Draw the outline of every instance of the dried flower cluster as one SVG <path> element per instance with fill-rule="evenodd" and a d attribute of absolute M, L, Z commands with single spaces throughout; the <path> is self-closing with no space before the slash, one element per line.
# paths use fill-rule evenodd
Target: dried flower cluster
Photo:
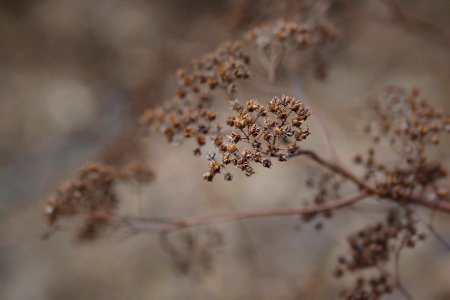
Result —
<path fill-rule="evenodd" d="M 183 99 L 187 96 L 194 95 L 201 100 L 208 100 L 211 92 L 217 88 L 221 89 L 231 96 L 236 92 L 236 82 L 241 79 L 247 79 L 250 75 L 248 68 L 250 60 L 249 56 L 243 52 L 240 42 L 225 42 L 214 52 L 206 55 L 200 59 L 197 59 L 192 62 L 192 71 L 180 69 L 177 71 L 178 81 L 178 88 L 176 94 L 179 98 Z"/>
<path fill-rule="evenodd" d="M 359 278 L 356 282 L 355 286 L 352 291 L 342 290 L 340 296 L 343 298 L 351 300 L 366 300 L 379 299 L 383 296 L 389 294 L 393 292 L 395 288 L 395 284 L 390 277 L 386 274 L 379 274 L 366 279 L 364 278 Z"/>
<path fill-rule="evenodd" d="M 409 164 L 417 165 L 426 160 L 426 150 L 428 146 L 439 144 L 439 135 L 442 133 L 450 133 L 450 116 L 433 107 L 427 99 L 421 97 L 418 89 L 409 90 L 395 86 L 389 86 L 381 93 L 377 97 L 370 99 L 371 107 L 378 124 L 378 132 L 395 147 Z"/>
<path fill-rule="evenodd" d="M 47 199 L 45 209 L 45 214 L 48 226 L 53 229 L 58 221 L 68 217 L 79 216 L 83 218 L 83 223 L 78 234 L 79 238 L 83 240 L 93 239 L 103 230 L 113 225 L 115 213 L 119 202 L 114 191 L 114 185 L 120 181 L 132 181 L 141 184 L 145 184 L 151 181 L 154 177 L 152 170 L 136 162 L 133 162 L 123 170 L 117 170 L 108 166 L 94 163 L 90 163 L 78 171 L 75 178 L 62 184 L 53 195 Z"/>
<path fill-rule="evenodd" d="M 217 50 L 193 61 L 191 70 L 177 70 L 178 84 L 175 97 L 171 102 L 159 107 L 149 109 L 140 117 L 140 123 L 154 131 L 162 132 L 169 142 L 182 142 L 186 139 L 194 139 L 197 145 L 193 153 L 198 156 L 202 154 L 201 148 L 211 139 L 216 147 L 223 147 L 220 141 L 224 139 L 222 129 L 226 123 L 230 125 L 231 120 L 217 121 L 218 116 L 212 101 L 217 96 L 218 90 L 224 92 L 226 100 L 231 101 L 232 109 L 236 111 L 236 118 L 240 118 L 244 115 L 257 115 L 256 108 L 251 111 L 243 112 L 237 110 L 239 106 L 236 97 L 237 81 L 249 78 L 250 74 L 249 68 L 250 56 L 244 52 L 242 44 L 248 45 L 263 55 L 263 64 L 269 68 L 273 75 L 284 53 L 292 49 L 303 50 L 309 49 L 313 56 L 318 57 L 321 49 L 337 38 L 337 32 L 331 24 L 323 20 L 304 22 L 279 20 L 250 30 L 241 41 L 223 43 Z M 273 120 L 271 124 L 262 125 L 254 124 L 248 119 L 245 124 L 239 124 L 238 135 L 246 127 L 248 137 L 243 136 L 242 141 L 255 142 L 251 149 L 256 150 L 254 158 L 252 153 L 243 153 L 250 156 L 235 164 L 248 175 L 254 174 L 253 170 L 248 164 L 249 159 L 259 162 L 265 161 L 264 166 L 269 167 L 270 161 L 265 158 L 283 153 L 274 149 L 283 141 L 294 135 L 298 142 L 307 136 L 307 130 L 291 130 L 295 127 L 299 127 L 299 115 L 289 124 L 282 121 L 283 113 L 291 114 L 288 106 L 279 111 L 271 111 L 266 108 L 267 112 L 277 114 L 280 122 Z M 222 168 L 218 162 L 213 159 L 210 163 L 210 172 L 205 175 L 205 179 L 210 181 Z M 263 142 L 255 140 L 256 136 L 272 144 L 270 149 L 259 149 L 256 145 Z M 279 160 L 286 160 L 290 150 L 286 150 Z M 258 129 L 258 134 L 250 133 L 249 129 L 254 130 Z M 231 176 L 228 172 L 224 179 L 231 180 Z M 230 160 L 222 163 L 227 164 L 234 161 Z M 272 128 L 278 132 L 271 132 Z"/>
<path fill-rule="evenodd" d="M 234 114 L 227 117 L 226 123 L 232 129 L 231 134 L 225 137 L 219 135 L 214 138 L 214 144 L 220 157 L 216 158 L 217 154 L 211 155 L 208 172 L 204 174 L 204 180 L 211 181 L 219 173 L 231 165 L 243 171 L 245 175 L 250 176 L 255 173 L 252 163 L 257 163 L 268 169 L 272 166 L 272 158 L 282 161 L 287 161 L 299 148 L 298 143 L 302 141 L 310 134 L 309 129 L 304 127 L 304 123 L 311 114 L 310 110 L 299 101 L 293 97 L 283 95 L 281 98 L 275 97 L 265 105 L 261 104 L 256 100 L 248 100 L 243 106 L 236 101 L 232 101 Z M 228 171 L 225 175 L 225 180 L 232 180 L 231 175 Z"/>
<path fill-rule="evenodd" d="M 253 28 L 246 35 L 246 39 L 254 44 L 261 49 L 266 49 L 271 46 L 276 47 L 280 47 L 287 50 L 299 50 L 310 47 L 318 48 L 336 40 L 338 33 L 331 23 L 326 21 L 322 21 L 317 24 L 300 23 L 300 22 L 281 20 Z"/>
<path fill-rule="evenodd" d="M 253 98 L 242 104 L 235 100 L 230 101 L 233 113 L 225 118 L 224 124 L 217 123 L 216 132 L 205 133 L 204 145 L 208 136 L 215 148 L 215 152 L 208 155 L 209 169 L 203 178 L 209 182 L 220 172 L 228 182 L 233 178 L 227 167 L 234 166 L 249 176 L 254 174 L 254 165 L 258 164 L 270 169 L 273 160 L 285 161 L 299 155 L 307 156 L 327 170 L 307 179 L 307 185 L 316 192 L 310 204 L 302 209 L 290 209 L 274 210 L 273 215 L 300 215 L 305 222 L 316 220 L 318 216 L 331 217 L 336 208 L 346 206 L 368 197 L 391 201 L 398 206 L 389 211 L 383 221 L 362 229 L 348 237 L 349 252 L 339 258 L 333 274 L 337 277 L 349 277 L 354 279 L 354 287 L 340 291 L 344 299 L 378 299 L 401 288 L 397 266 L 393 273 L 389 268 L 390 263 L 398 264 L 399 254 L 402 249 L 415 247 L 416 243 L 425 239 L 425 234 L 419 232 L 417 219 L 412 204 L 427 202 L 427 206 L 433 207 L 448 201 L 448 190 L 437 182 L 448 175 L 441 163 L 431 161 L 426 150 L 429 146 L 437 145 L 441 134 L 449 131 L 449 116 L 437 111 L 426 100 L 419 100 L 417 90 L 409 91 L 391 86 L 386 92 L 371 102 L 374 115 L 380 122 L 375 140 L 376 145 L 386 138 L 399 156 L 395 164 L 378 161 L 374 147 L 369 149 L 366 156 L 357 155 L 354 161 L 366 171 L 360 178 L 338 165 L 320 158 L 315 152 L 302 150 L 299 145 L 310 133 L 305 123 L 312 112 L 300 101 L 290 96 L 275 97 L 263 105 Z M 46 214 L 48 223 L 51 227 L 62 217 L 81 216 L 84 220 L 78 236 L 82 239 L 93 239 L 102 231 L 119 225 L 130 224 L 139 230 L 145 227 L 135 221 L 116 214 L 118 202 L 113 188 L 117 181 L 130 181 L 142 184 L 152 181 L 153 173 L 139 163 L 133 163 L 123 170 L 118 170 L 102 165 L 90 164 L 78 172 L 75 179 L 65 184 L 47 201 Z M 272 215 L 266 210 L 258 212 L 239 213 L 172 221 L 160 221 L 161 231 L 161 245 L 181 272 L 186 273 L 198 266 L 204 271 L 210 270 L 215 249 L 222 245 L 221 234 L 215 231 L 208 231 L 202 239 L 187 232 L 178 242 L 171 242 L 166 234 L 172 230 L 227 220 L 236 220 L 241 218 Z M 361 196 L 340 201 L 331 200 L 340 196 L 343 186 L 349 183 L 357 184 Z M 415 197 L 426 197 L 422 202 L 414 202 Z M 318 230 L 323 226 L 320 221 L 315 226 Z M 450 211 L 445 205 L 444 210 Z"/>
<path fill-rule="evenodd" d="M 312 55 L 308 56 L 309 61 L 313 57 L 313 61 L 316 65 L 316 73 L 319 78 L 323 78 L 327 75 L 328 65 L 323 57 L 322 52 L 327 47 L 335 42 L 339 36 L 338 32 L 332 24 L 326 20 L 321 20 L 317 21 L 312 19 L 306 22 L 290 21 L 282 19 L 252 29 L 245 36 L 246 40 L 255 45 L 261 55 L 259 57 L 262 64 L 269 71 L 269 77 L 273 77 L 277 67 L 286 53 L 292 53 L 296 51 L 306 51 Z"/>
<path fill-rule="evenodd" d="M 236 90 L 236 80 L 245 79 L 249 77 L 248 63 L 249 63 L 249 57 L 243 53 L 240 43 L 233 43 L 229 42 L 222 45 L 213 53 L 205 55 L 202 59 L 196 60 L 193 63 L 192 71 L 182 70 L 178 70 L 178 87 L 176 93 L 176 98 L 166 106 L 147 110 L 139 120 L 142 125 L 150 127 L 150 129 L 163 132 L 169 142 L 177 141 L 181 142 L 185 139 L 194 138 L 198 146 L 195 151 L 196 155 L 201 154 L 200 147 L 206 144 L 206 136 L 213 134 L 216 129 L 213 123 L 215 121 L 217 114 L 211 106 L 211 102 L 214 96 L 213 92 L 217 89 L 221 89 L 227 94 L 227 98 L 231 101 Z"/>
<path fill-rule="evenodd" d="M 376 224 L 363 229 L 352 235 L 348 239 L 348 243 L 350 247 L 350 252 L 348 256 L 341 256 L 338 261 L 338 265 L 334 273 L 336 277 L 341 277 L 348 274 L 370 269 L 378 274 L 368 279 L 361 275 L 357 276 L 354 288 L 347 291 L 342 291 L 342 296 L 348 299 L 378 299 L 384 294 L 392 293 L 395 283 L 395 281 L 390 272 L 385 269 L 385 264 L 389 261 L 404 247 L 413 248 L 417 241 L 425 239 L 425 235 L 418 232 L 417 226 L 417 222 L 414 218 L 411 210 L 390 209 L 385 220 Z"/>
<path fill-rule="evenodd" d="M 338 39 L 340 32 L 324 17 L 325 13 L 308 15 L 311 10 L 295 1 L 295 11 L 284 19 L 272 20 L 247 31 L 238 41 L 224 43 L 213 52 L 193 61 L 190 68 L 177 70 L 177 87 L 173 100 L 159 107 L 148 109 L 140 118 L 141 125 L 164 134 L 168 141 L 181 143 L 186 140 L 195 140 L 194 155 L 200 156 L 204 146 L 209 145 L 208 169 L 202 178 L 210 183 L 220 173 L 227 182 L 234 178 L 229 168 L 236 168 L 248 176 L 255 174 L 255 167 L 271 168 L 275 161 L 284 162 L 298 156 L 309 158 L 321 167 L 321 172 L 308 177 L 307 186 L 313 190 L 312 199 L 303 207 L 266 209 L 178 219 L 134 218 L 118 214 L 118 200 L 114 188 L 118 181 L 144 185 L 153 179 L 154 173 L 140 163 L 129 164 L 124 170 L 97 164 L 89 164 L 80 170 L 74 179 L 64 184 L 47 200 L 45 214 L 49 227 L 54 228 L 61 219 L 77 216 L 83 221 L 78 233 L 79 239 L 92 240 L 101 232 L 121 226 L 130 226 L 133 232 L 153 230 L 161 234 L 160 244 L 182 273 L 189 273 L 197 264 L 203 272 L 212 268 L 212 253 L 223 244 L 222 235 L 214 230 L 205 230 L 201 236 L 185 231 L 176 242 L 169 239 L 168 233 L 181 229 L 220 222 L 268 216 L 300 216 L 304 222 L 318 221 L 314 227 L 322 228 L 320 217 L 330 218 L 336 210 L 366 199 L 392 203 L 395 208 L 390 209 L 383 220 L 355 232 L 347 238 L 348 252 L 339 258 L 333 274 L 337 277 L 350 277 L 354 279 L 354 287 L 342 291 L 341 297 L 351 300 L 376 300 L 401 288 L 398 270 L 389 271 L 389 263 L 398 263 L 399 252 L 404 248 L 413 248 L 417 242 L 425 239 L 425 235 L 418 230 L 418 222 L 413 205 L 421 205 L 450 213 L 449 190 L 441 181 L 449 175 L 441 162 L 430 159 L 429 149 L 440 144 L 442 135 L 450 132 L 450 116 L 433 107 L 428 100 L 421 98 L 417 89 L 410 90 L 391 86 L 370 99 L 371 118 L 374 122 L 367 126 L 367 133 L 372 134 L 374 143 L 365 155 L 357 154 L 353 160 L 362 170 L 362 174 L 357 174 L 340 163 L 326 160 L 314 151 L 303 149 L 301 143 L 311 134 L 305 123 L 311 115 L 311 110 L 295 97 L 283 95 L 262 103 L 252 98 L 243 103 L 239 102 L 237 93 L 239 82 L 250 77 L 250 59 L 258 58 L 268 72 L 269 82 L 273 84 L 276 71 L 286 54 L 301 53 L 308 63 L 315 64 L 318 77 L 325 77 L 328 68 L 323 52 Z M 387 141 L 393 160 L 381 160 L 376 150 Z M 219 96 L 230 103 L 231 113 L 222 113 L 214 101 Z M 343 186 L 352 188 L 358 194 L 341 198 Z M 291 6 L 285 5 L 291 1 L 271 1 L 286 13 Z M 273 17 L 272 11 L 264 11 L 261 15 Z M 243 4 L 253 7 L 252 2 L 244 0 Z M 323 0 L 316 8 L 324 3 L 339 2 Z"/>
<path fill-rule="evenodd" d="M 397 154 L 397 163 L 388 165 L 384 162 L 380 162 L 376 160 L 374 148 L 369 149 L 367 157 L 359 155 L 355 156 L 355 162 L 365 167 L 365 180 L 374 180 L 379 196 L 387 198 L 402 199 L 413 194 L 419 190 L 423 191 L 428 188 L 433 188 L 432 200 L 445 198 L 448 193 L 447 189 L 437 185 L 439 181 L 447 176 L 447 170 L 438 162 L 429 159 L 427 150 L 432 146 L 438 145 L 442 134 L 450 132 L 450 116 L 432 107 L 428 100 L 421 98 L 417 89 L 408 90 L 394 86 L 390 86 L 379 95 L 371 100 L 372 111 L 377 122 L 376 127 L 368 126 L 368 130 L 376 135 L 373 140 L 377 143 L 385 139 L 392 147 Z"/>

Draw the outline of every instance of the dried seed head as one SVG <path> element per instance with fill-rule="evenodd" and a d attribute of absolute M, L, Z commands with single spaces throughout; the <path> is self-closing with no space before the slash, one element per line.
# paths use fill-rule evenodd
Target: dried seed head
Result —
<path fill-rule="evenodd" d="M 119 201 L 114 190 L 114 185 L 119 182 L 131 182 L 135 184 L 146 184 L 154 179 L 154 174 L 152 170 L 140 163 L 136 162 L 132 162 L 122 170 L 118 170 L 102 164 L 90 163 L 78 171 L 75 178 L 62 184 L 56 191 L 56 192 L 47 199 L 44 212 L 49 227 L 55 228 L 55 224 L 61 219 L 77 216 L 82 218 L 84 222 L 79 229 L 78 238 L 86 240 L 90 240 L 96 237 L 100 233 L 108 228 L 113 229 L 115 225 L 113 221 Z"/>
<path fill-rule="evenodd" d="M 212 138 L 217 150 L 222 156 L 222 160 L 223 164 L 215 170 L 210 169 L 210 173 L 215 174 L 231 163 L 243 172 L 249 177 L 255 173 L 251 163 L 262 163 L 263 167 L 270 168 L 272 164 L 270 157 L 275 157 L 282 161 L 287 161 L 299 148 L 297 142 L 306 138 L 309 134 L 308 128 L 304 128 L 300 125 L 293 129 L 289 126 L 294 118 L 302 120 L 302 124 L 310 115 L 310 110 L 299 101 L 293 97 L 284 95 L 281 97 L 275 97 L 269 101 L 267 105 L 263 105 L 254 99 L 248 100 L 243 106 L 237 105 L 238 101 L 233 101 L 232 106 L 234 114 L 226 117 L 226 123 L 234 129 L 228 136 L 229 143 L 223 144 L 223 133 Z M 210 180 L 211 176 L 206 176 L 205 179 Z M 251 145 L 250 149 L 245 145 Z M 263 114 L 260 112 L 269 112 Z"/>

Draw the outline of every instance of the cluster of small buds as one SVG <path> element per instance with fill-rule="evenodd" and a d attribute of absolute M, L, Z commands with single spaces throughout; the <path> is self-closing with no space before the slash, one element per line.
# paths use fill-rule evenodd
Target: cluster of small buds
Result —
<path fill-rule="evenodd" d="M 319 22 L 316 24 L 293 21 L 287 21 L 283 19 L 251 29 L 246 35 L 246 39 L 255 43 L 260 48 L 266 48 L 275 43 L 282 43 L 286 47 L 291 47 L 295 49 L 301 49 L 308 46 L 322 46 L 333 41 L 338 37 L 338 33 L 334 27 L 329 22 L 323 21 Z"/>
<path fill-rule="evenodd" d="M 366 158 L 358 154 L 353 161 L 365 168 L 365 180 L 372 180 L 377 189 L 378 195 L 384 198 L 390 198 L 399 200 L 411 195 L 419 187 L 423 189 L 432 186 L 437 186 L 438 181 L 446 177 L 448 172 L 440 163 L 431 161 L 427 156 L 427 147 L 439 144 L 440 134 L 450 132 L 450 116 L 445 114 L 431 106 L 428 100 L 420 99 L 418 89 L 408 90 L 391 85 L 376 97 L 372 98 L 370 104 L 375 118 L 378 122 L 375 135 L 374 142 L 379 143 L 383 137 L 393 146 L 399 155 L 400 163 L 390 167 L 385 163 L 381 163 L 376 160 L 374 148 L 370 148 Z M 441 199 L 447 196 L 443 188 L 435 188 L 440 191 L 435 195 Z M 373 127 L 368 125 L 366 130 L 370 133 L 374 131 Z"/>
<path fill-rule="evenodd" d="M 207 137 L 218 134 L 221 130 L 221 125 L 216 123 L 217 114 L 212 105 L 212 100 L 219 89 L 225 92 L 226 98 L 231 101 L 235 98 L 237 83 L 240 80 L 249 78 L 250 74 L 249 68 L 250 56 L 243 51 L 242 44 L 251 44 L 249 48 L 262 50 L 269 56 L 267 64 L 275 67 L 277 58 L 280 53 L 268 53 L 268 45 L 278 43 L 283 47 L 274 46 L 269 48 L 277 49 L 283 52 L 293 47 L 297 49 L 308 46 L 315 58 L 320 58 L 320 49 L 337 37 L 337 33 L 331 25 L 325 21 L 309 21 L 305 23 L 281 20 L 277 22 L 258 27 L 246 34 L 244 38 L 235 42 L 227 42 L 221 45 L 217 50 L 198 59 L 193 61 L 191 69 L 187 70 L 181 69 L 177 71 L 178 85 L 175 98 L 169 103 L 163 106 L 146 110 L 139 120 L 140 124 L 154 131 L 160 131 L 165 135 L 169 142 L 182 142 L 186 139 L 192 139 L 196 141 L 195 155 L 200 156 L 202 153 L 201 149 L 206 143 Z M 246 173 L 251 175 L 253 173 L 251 169 L 246 167 Z M 231 179 L 231 176 L 226 176 L 226 179 Z M 313 60 L 319 61 L 324 62 L 320 59 Z"/>
<path fill-rule="evenodd" d="M 182 99 L 190 96 L 194 96 L 200 100 L 206 101 L 210 99 L 211 92 L 217 88 L 224 90 L 231 97 L 236 90 L 236 81 L 243 79 L 247 79 L 250 75 L 248 67 L 250 60 L 249 56 L 243 52 L 240 42 L 225 42 L 214 52 L 206 55 L 200 59 L 194 60 L 192 64 L 192 71 L 180 69 L 177 71 L 178 83 L 177 96 Z"/>
<path fill-rule="evenodd" d="M 386 228 L 380 223 L 375 226 L 366 228 L 349 237 L 348 242 L 351 249 L 351 260 L 347 261 L 345 265 L 348 271 L 352 271 L 356 269 L 363 268 L 372 267 L 380 263 L 388 260 L 389 252 L 389 239 L 394 237 L 396 233 L 394 229 L 390 232 L 386 231 Z"/>
<path fill-rule="evenodd" d="M 317 68 L 317 74 L 325 78 L 327 69 L 326 64 L 321 53 L 326 47 L 336 41 L 339 35 L 338 32 L 330 22 L 324 20 L 318 21 L 288 21 L 283 19 L 251 29 L 245 36 L 246 40 L 253 44 L 259 49 L 261 54 L 260 60 L 269 70 L 274 64 L 278 64 L 282 56 L 287 52 L 303 50 L 308 50 L 308 52 L 313 53 L 313 60 L 316 64 Z"/>
<path fill-rule="evenodd" d="M 411 248 L 415 246 L 416 242 L 425 239 L 425 235 L 417 231 L 417 223 L 410 209 L 405 208 L 403 209 L 391 209 L 387 215 L 385 221 L 366 228 L 352 235 L 348 239 L 348 243 L 350 247 L 350 256 L 341 256 L 338 260 L 338 264 L 334 272 L 335 277 L 341 277 L 349 273 L 353 273 L 360 270 L 372 268 L 377 271 L 382 266 L 391 259 L 392 255 L 395 250 L 399 251 L 404 247 Z M 389 274 L 383 272 L 378 279 L 364 280 L 361 276 L 357 279 L 355 288 L 349 293 L 343 293 L 347 299 L 378 299 L 384 294 L 392 292 L 394 286 L 388 282 Z M 377 280 L 383 277 L 383 280 Z"/>
<path fill-rule="evenodd" d="M 47 219 L 49 225 L 53 225 L 59 217 L 69 216 L 88 211 L 88 212 L 100 210 L 110 212 L 114 210 L 117 204 L 117 199 L 112 190 L 112 186 L 116 178 L 116 174 L 115 170 L 107 166 L 90 163 L 77 172 L 76 179 L 68 181 L 62 184 L 52 196 L 47 199 L 45 211 Z"/>
<path fill-rule="evenodd" d="M 434 108 L 427 99 L 421 98 L 418 89 L 409 90 L 395 86 L 389 86 L 385 90 L 375 97 L 370 100 L 371 108 L 378 125 L 378 139 L 385 138 L 400 152 L 403 159 L 409 165 L 415 166 L 426 163 L 426 151 L 428 146 L 439 144 L 441 133 L 450 133 L 450 115 L 442 113 L 442 111 Z"/>
<path fill-rule="evenodd" d="M 412 195 L 414 191 L 419 187 L 423 189 L 431 186 L 436 187 L 436 197 L 443 199 L 449 194 L 446 188 L 439 188 L 437 184 L 438 181 L 448 176 L 448 172 L 440 163 L 427 161 L 416 166 L 405 164 L 404 167 L 395 166 L 388 168 L 385 163 L 378 162 L 375 158 L 375 152 L 373 148 L 370 148 L 366 158 L 361 155 L 355 155 L 354 161 L 357 165 L 361 165 L 365 170 L 364 178 L 367 182 L 372 180 L 379 196 L 385 198 L 400 200 Z"/>
<path fill-rule="evenodd" d="M 113 218 L 119 202 L 114 191 L 114 185 L 120 181 L 132 181 L 144 184 L 152 180 L 154 175 L 151 169 L 137 163 L 132 163 L 122 171 L 120 171 L 105 165 L 93 163 L 90 163 L 78 171 L 75 178 L 62 184 L 56 191 L 56 192 L 47 199 L 45 207 L 45 216 L 49 227 L 54 227 L 59 219 L 75 216 L 82 216 L 84 219 L 84 223 L 78 233 L 80 239 L 91 239 L 96 237 L 97 233 L 112 224 Z"/>
<path fill-rule="evenodd" d="M 350 300 L 375 300 L 379 299 L 385 295 L 390 294 L 394 291 L 395 286 L 394 281 L 391 275 L 387 273 L 383 273 L 367 279 L 360 277 L 356 282 L 355 286 L 352 290 L 348 291 L 343 289 L 340 294 L 341 297 Z"/>
<path fill-rule="evenodd" d="M 385 222 L 374 225 L 364 229 L 353 235 L 347 240 L 351 248 L 351 259 L 347 261 L 346 268 L 350 271 L 363 268 L 372 267 L 389 259 L 391 241 L 397 240 L 402 234 L 402 238 L 407 238 L 408 242 L 407 245 L 412 246 L 414 245 L 414 238 L 417 234 L 416 223 L 410 212 L 406 212 L 403 216 L 398 210 L 392 209 L 388 214 Z"/>
<path fill-rule="evenodd" d="M 380 180 L 376 185 L 378 193 L 381 197 L 397 199 L 398 200 L 402 199 L 410 195 L 419 187 L 425 188 L 429 186 L 437 186 L 436 182 L 441 179 L 447 177 L 447 171 L 443 168 L 441 164 L 434 162 L 430 163 L 424 164 L 414 168 L 405 168 L 407 169 L 395 168 L 384 172 L 383 180 Z M 447 189 L 443 188 L 438 188 L 440 192 L 435 195 L 442 199 L 448 195 Z"/>
<path fill-rule="evenodd" d="M 248 78 L 249 74 L 248 66 L 250 58 L 243 52 L 239 43 L 228 42 L 223 44 L 214 52 L 206 55 L 202 58 L 194 61 L 192 71 L 178 70 L 178 86 L 175 99 L 166 106 L 149 109 L 140 117 L 140 124 L 154 130 L 163 132 L 169 142 L 178 141 L 191 138 L 195 140 L 197 145 L 194 154 L 201 155 L 201 147 L 205 145 L 207 136 L 212 134 L 219 129 L 214 124 L 217 114 L 211 106 L 211 101 L 214 97 L 214 91 L 221 87 L 231 100 L 236 90 L 236 81 Z"/>
<path fill-rule="evenodd" d="M 209 171 L 203 175 L 206 181 L 212 181 L 214 177 L 230 165 L 234 166 L 243 171 L 248 177 L 256 173 L 250 163 L 260 164 L 266 168 L 271 168 L 273 158 L 286 162 L 299 148 L 298 143 L 306 139 L 310 133 L 308 128 L 304 128 L 304 123 L 311 114 L 310 110 L 301 102 L 293 97 L 283 95 L 281 98 L 275 97 L 264 105 L 255 100 L 248 100 L 243 106 L 236 100 L 231 102 L 234 113 L 227 117 L 226 124 L 231 128 L 231 132 L 228 136 L 220 135 L 216 136 L 213 141 L 220 158 L 215 155 L 210 155 Z M 231 180 L 232 176 L 228 171 L 225 175 L 225 180 Z"/>

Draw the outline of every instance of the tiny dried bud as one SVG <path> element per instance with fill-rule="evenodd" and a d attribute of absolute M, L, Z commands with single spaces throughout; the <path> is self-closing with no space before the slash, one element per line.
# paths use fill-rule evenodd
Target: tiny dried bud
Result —
<path fill-rule="evenodd" d="M 193 130 L 194 129 L 190 126 L 186 126 L 188 127 L 185 127 L 183 131 L 184 137 L 188 138 L 192 136 Z"/>
<path fill-rule="evenodd" d="M 230 173 L 228 172 L 224 174 L 224 180 L 227 181 L 231 181 L 233 179 L 233 175 Z"/>
<path fill-rule="evenodd" d="M 358 154 L 358 156 L 357 154 L 354 158 L 354 162 L 357 164 L 361 164 L 363 160 L 362 156 Z"/>
<path fill-rule="evenodd" d="M 213 180 L 214 176 L 211 172 L 206 172 L 205 174 L 204 172 L 203 179 L 206 181 L 211 182 Z"/>
<path fill-rule="evenodd" d="M 230 153 L 233 153 L 237 151 L 237 147 L 236 144 L 232 143 L 230 143 L 226 145 L 226 151 Z"/>
<path fill-rule="evenodd" d="M 269 159 L 265 159 L 264 161 L 263 159 L 262 165 L 266 168 L 270 168 L 272 164 L 272 163 Z"/>
<path fill-rule="evenodd" d="M 230 103 L 231 106 L 233 110 L 238 110 L 242 107 L 241 106 L 236 98 L 235 100 L 231 100 Z"/>
<path fill-rule="evenodd" d="M 280 154 L 278 157 L 279 161 L 287 161 L 288 160 L 288 156 L 284 154 Z"/>
<path fill-rule="evenodd" d="M 229 164 L 231 162 L 230 155 L 224 155 L 222 159 L 223 163 L 225 164 Z"/>
<path fill-rule="evenodd" d="M 254 136 L 257 136 L 258 135 L 260 130 L 257 126 L 258 125 L 255 124 L 251 125 L 251 126 L 249 130 L 249 133 Z"/>
<path fill-rule="evenodd" d="M 181 88 L 177 88 L 176 93 L 177 97 L 182 98 L 183 98 L 187 95 L 186 94 L 185 90 Z"/>
<path fill-rule="evenodd" d="M 220 169 L 220 165 L 215 161 L 211 161 L 209 164 L 210 172 L 213 174 L 219 173 Z"/>
<path fill-rule="evenodd" d="M 337 279 L 338 278 L 342 277 L 344 273 L 342 269 L 343 268 L 339 268 L 339 267 L 335 269 L 334 275 Z"/>
<path fill-rule="evenodd" d="M 279 127 L 275 127 L 274 130 L 275 135 L 280 136 L 284 134 L 284 130 L 283 129 Z"/>
<path fill-rule="evenodd" d="M 212 121 L 215 120 L 217 113 L 213 111 L 209 110 L 207 111 L 206 112 L 206 113 L 208 120 Z"/>
<path fill-rule="evenodd" d="M 232 132 L 231 135 L 231 141 L 234 143 L 238 143 L 241 139 L 241 135 L 235 132 Z"/>
<path fill-rule="evenodd" d="M 218 82 L 216 78 L 209 78 L 208 80 L 208 84 L 211 89 L 215 89 L 215 88 L 218 84 Z"/>
<path fill-rule="evenodd" d="M 234 122 L 234 126 L 239 129 L 243 129 L 245 126 L 245 121 L 241 119 L 235 119 Z"/>
<path fill-rule="evenodd" d="M 235 117 L 231 116 L 227 117 L 227 118 L 226 122 L 228 126 L 234 126 Z"/>
<path fill-rule="evenodd" d="M 196 138 L 198 145 L 201 146 L 205 144 L 206 140 L 204 136 L 202 135 L 198 135 Z"/>
<path fill-rule="evenodd" d="M 259 149 L 261 147 L 261 143 L 259 142 L 253 142 L 252 144 L 252 148 L 257 149 Z"/>
<path fill-rule="evenodd" d="M 267 141 L 269 141 L 272 137 L 272 133 L 271 135 L 268 131 L 264 131 L 262 135 L 263 139 Z"/>

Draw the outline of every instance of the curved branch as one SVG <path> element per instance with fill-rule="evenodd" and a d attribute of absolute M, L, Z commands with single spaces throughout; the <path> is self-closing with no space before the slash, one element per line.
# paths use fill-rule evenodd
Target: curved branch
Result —
<path fill-rule="evenodd" d="M 180 219 L 148 218 L 141 218 L 125 217 L 117 219 L 117 223 L 125 226 L 131 234 L 146 232 L 167 233 L 173 231 L 191 227 L 220 223 L 229 222 L 238 220 L 268 217 L 296 215 L 308 216 L 344 207 L 349 206 L 371 196 L 378 196 L 377 191 L 372 187 L 365 183 L 354 174 L 338 165 L 324 159 L 314 152 L 310 150 L 300 150 L 290 156 L 295 157 L 304 155 L 317 163 L 342 176 L 354 183 L 360 188 L 360 192 L 354 195 L 328 202 L 323 204 L 319 204 L 310 206 L 260 209 L 247 211 L 238 211 L 204 216 L 190 217 Z M 429 201 L 422 198 L 412 196 L 404 199 L 417 205 L 439 210 L 450 214 L 450 202 L 442 200 L 440 201 Z M 397 202 L 395 199 L 385 198 L 382 200 Z"/>
<path fill-rule="evenodd" d="M 190 217 L 182 219 L 174 220 L 169 219 L 163 223 L 162 223 L 160 218 L 156 224 L 154 219 L 149 219 L 139 218 L 141 219 L 124 218 L 120 221 L 124 224 L 130 226 L 130 230 L 134 233 L 146 231 L 160 232 L 169 232 L 191 227 L 228 222 L 245 219 L 250 219 L 266 217 L 297 215 L 308 216 L 344 207 L 349 206 L 362 200 L 370 195 L 365 192 L 361 192 L 357 194 L 322 204 L 310 206 L 296 207 L 274 208 L 261 209 L 255 210 L 217 214 L 204 216 Z"/>
<path fill-rule="evenodd" d="M 348 170 L 342 167 L 338 164 L 335 164 L 326 160 L 319 156 L 316 152 L 309 150 L 300 150 L 289 156 L 291 157 L 295 157 L 304 155 L 308 157 L 317 163 L 340 175 L 356 184 L 360 189 L 365 191 L 369 193 L 375 194 L 375 189 L 371 187 L 364 182 L 355 175 Z"/>
<path fill-rule="evenodd" d="M 416 205 L 420 205 L 431 209 L 435 209 L 443 212 L 450 213 L 450 202 L 444 199 L 440 200 L 431 201 L 423 199 L 424 198 L 414 197 L 408 197 L 407 201 L 408 200 L 416 204 Z"/>
<path fill-rule="evenodd" d="M 340 175 L 354 183 L 363 191 L 368 195 L 377 196 L 377 190 L 364 182 L 349 170 L 345 169 L 339 165 L 326 160 L 313 151 L 309 150 L 300 150 L 295 153 L 291 155 L 291 157 L 302 156 L 302 155 L 306 156 L 324 167 Z M 450 202 L 444 199 L 437 201 L 432 201 L 426 200 L 421 197 L 410 196 L 406 199 L 415 204 L 448 213 L 450 213 Z M 397 200 L 391 199 L 384 199 L 395 202 Z"/>

